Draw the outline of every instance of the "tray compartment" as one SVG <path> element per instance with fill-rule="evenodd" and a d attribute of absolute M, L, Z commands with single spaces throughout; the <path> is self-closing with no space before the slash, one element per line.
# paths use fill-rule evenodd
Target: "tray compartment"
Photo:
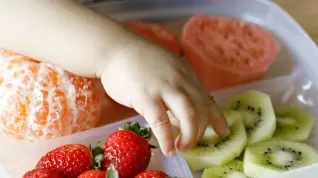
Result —
<path fill-rule="evenodd" d="M 263 91 L 271 95 L 274 104 L 290 104 L 299 106 L 307 110 L 316 117 L 318 117 L 318 112 L 317 108 L 318 98 L 316 86 L 318 82 L 318 72 L 315 68 L 318 64 L 314 59 L 318 59 L 318 55 L 317 48 L 315 44 L 295 21 L 276 5 L 268 1 L 262 0 L 242 0 L 238 1 L 228 0 L 151 0 L 131 0 L 133 1 L 105 2 L 101 2 L 89 4 L 89 7 L 94 9 L 105 15 L 108 15 L 121 21 L 138 20 L 146 20 L 155 21 L 164 25 L 180 34 L 182 25 L 188 17 L 198 13 L 205 13 L 237 17 L 260 25 L 273 33 L 282 45 L 282 49 L 280 54 L 266 74 L 265 79 L 259 81 L 212 93 L 221 105 L 231 96 L 245 90 L 252 89 Z M 123 123 L 120 122 L 79 133 L 43 142 L 36 145 L 23 142 L 18 143 L 7 139 L 0 135 L 1 143 L 6 146 L 0 147 L 0 163 L 10 174 L 11 178 L 20 178 L 22 173 L 33 167 L 34 162 L 48 150 L 65 143 L 77 143 L 92 144 L 101 138 L 105 139 L 108 132 L 116 129 Z M 155 157 L 161 160 L 162 169 L 174 176 L 190 178 L 192 177 L 184 160 L 178 154 L 176 157 L 166 158 L 159 153 Z M 318 132 L 318 120 L 316 120 L 315 127 L 308 141 L 314 147 L 318 148 L 317 136 Z M 29 164 L 19 164 L 19 169 L 16 169 L 16 163 L 22 159 L 29 160 Z M 140 117 L 129 119 L 142 119 L 139 121 L 145 121 Z M 7 178 L 2 175 L 0 166 L 0 177 Z M 23 153 L 20 152 L 23 147 Z"/>

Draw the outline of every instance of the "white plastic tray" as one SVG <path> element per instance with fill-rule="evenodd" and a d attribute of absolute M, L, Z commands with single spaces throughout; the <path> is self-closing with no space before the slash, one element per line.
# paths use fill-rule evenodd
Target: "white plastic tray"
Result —
<path fill-rule="evenodd" d="M 2 171 L 0 165 L 0 178 L 8 178 L 9 174 L 13 178 L 21 178 L 24 173 L 28 170 L 33 168 L 36 164 L 39 159 L 48 151 L 52 149 L 65 144 L 74 143 L 78 143 L 86 145 L 94 144 L 100 141 L 101 146 L 104 144 L 108 136 L 113 132 L 117 130 L 124 125 L 125 122 L 130 121 L 138 121 L 142 125 L 148 126 L 144 118 L 140 116 L 137 116 L 126 120 L 114 123 L 110 125 L 106 125 L 95 129 L 86 131 L 72 135 L 67 136 L 58 138 L 50 141 L 41 142 L 36 145 L 24 143 L 19 143 L 6 140 L 5 139 L 5 143 L 9 143 L 11 148 L 3 146 L 0 148 L 1 156 L 0 155 L 1 161 L 4 165 L 3 169 L 7 169 L 7 175 Z M 191 173 L 185 161 L 182 157 L 178 151 L 177 155 L 172 157 L 165 157 L 160 150 L 157 142 L 155 138 L 150 139 L 150 144 L 157 146 L 158 148 L 152 150 L 152 155 L 150 163 L 148 169 L 158 169 L 163 171 L 172 176 L 177 176 L 181 178 L 186 178 L 191 177 Z M 2 155 L 6 152 L 4 151 L 8 152 L 4 155 Z M 22 157 L 19 159 L 17 158 Z"/>
<path fill-rule="evenodd" d="M 295 21 L 278 6 L 269 1 L 263 0 L 149 0 L 133 0 L 108 3 L 104 2 L 89 5 L 100 12 L 122 21 L 135 20 L 154 20 L 165 25 L 165 26 L 179 34 L 182 26 L 187 18 L 192 15 L 199 13 L 205 13 L 238 17 L 260 25 L 271 31 L 279 40 L 282 45 L 282 50 L 277 58 L 265 76 L 264 80 L 212 93 L 220 105 L 228 98 L 242 91 L 249 89 L 257 89 L 270 94 L 275 105 L 285 103 L 298 106 L 306 109 L 316 117 L 318 117 L 318 98 L 316 85 L 318 82 L 318 70 L 314 70 L 318 65 L 318 50 L 315 44 Z M 21 178 L 14 175 L 21 175 L 27 165 L 19 162 L 19 167 L 12 157 L 12 154 L 19 154 L 14 157 L 23 156 L 24 159 L 34 162 L 47 150 L 64 143 L 93 143 L 102 137 L 106 138 L 108 132 L 117 128 L 120 125 L 116 124 L 110 125 L 80 133 L 41 143 L 37 145 L 31 145 L 24 143 L 16 143 L 0 138 L 2 145 L 10 145 L 0 147 L 0 163 L 10 174 L 12 178 Z M 152 163 L 153 167 L 162 169 L 173 176 L 192 178 L 192 177 L 186 164 L 180 155 L 170 158 L 165 158 L 159 152 L 153 159 L 161 163 L 162 167 L 158 167 Z M 287 173 L 284 177 L 291 177 L 296 175 L 311 178 L 318 174 L 318 165 L 313 165 L 298 170 Z M 317 120 L 313 131 L 308 141 L 308 143 L 318 149 L 318 120 Z M 194 177 L 200 177 L 200 173 L 194 173 Z M 17 151 L 21 151 L 21 147 L 23 147 L 23 153 L 17 153 Z M 5 178 L 1 173 L 1 166 L 0 169 L 0 177 Z M 13 165 L 15 169 L 9 169 Z M 33 164 L 28 167 L 32 168 Z"/>

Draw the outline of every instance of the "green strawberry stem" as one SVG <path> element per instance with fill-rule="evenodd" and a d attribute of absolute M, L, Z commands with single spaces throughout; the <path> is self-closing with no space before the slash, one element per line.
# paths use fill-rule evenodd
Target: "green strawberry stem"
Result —
<path fill-rule="evenodd" d="M 144 128 L 143 129 L 137 121 L 130 122 L 130 121 L 124 124 L 123 130 L 128 130 L 133 132 L 141 136 L 147 140 L 148 141 L 150 140 L 152 136 L 152 132 L 150 127 Z M 149 144 L 150 148 L 157 148 L 156 146 Z"/>
<path fill-rule="evenodd" d="M 103 149 L 99 146 L 98 146 L 100 142 L 101 141 L 98 141 L 95 146 L 90 145 L 89 148 L 92 152 L 93 156 L 93 169 L 96 170 L 100 170 L 102 169 L 102 165 L 101 165 L 104 159 Z"/>
<path fill-rule="evenodd" d="M 150 140 L 152 136 L 152 132 L 150 127 L 146 128 L 142 128 L 138 122 L 134 121 L 132 122 L 128 122 L 124 124 L 123 130 L 128 130 L 132 131 L 136 133 L 144 138 L 149 141 Z"/>
<path fill-rule="evenodd" d="M 119 177 L 118 172 L 115 168 L 113 164 L 112 163 L 108 169 L 107 168 L 106 177 L 104 178 L 118 178 Z"/>

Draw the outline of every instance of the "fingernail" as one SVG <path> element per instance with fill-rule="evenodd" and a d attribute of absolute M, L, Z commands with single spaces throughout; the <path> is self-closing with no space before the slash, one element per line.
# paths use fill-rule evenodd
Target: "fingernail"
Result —
<path fill-rule="evenodd" d="M 184 152 L 188 150 L 190 146 L 191 148 L 191 145 L 187 142 L 183 141 L 182 142 L 182 151 Z"/>
<path fill-rule="evenodd" d="M 186 150 L 186 146 L 180 142 L 178 145 L 178 149 L 182 152 L 184 152 Z"/>
<path fill-rule="evenodd" d="M 177 145 L 176 143 L 178 150 L 179 148 L 179 151 L 183 152 L 187 150 L 187 148 L 186 144 L 182 143 L 182 139 L 180 135 L 177 140 Z"/>
<path fill-rule="evenodd" d="M 228 126 L 226 126 L 225 131 L 225 135 L 228 136 L 231 132 Z"/>
<path fill-rule="evenodd" d="M 173 149 L 168 152 L 168 156 L 174 156 L 175 154 L 175 149 Z"/>

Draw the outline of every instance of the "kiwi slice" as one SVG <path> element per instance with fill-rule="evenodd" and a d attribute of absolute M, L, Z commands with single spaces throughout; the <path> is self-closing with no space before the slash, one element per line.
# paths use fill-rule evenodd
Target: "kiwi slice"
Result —
<path fill-rule="evenodd" d="M 269 139 L 273 136 L 276 128 L 276 120 L 275 115 L 270 97 L 266 94 L 258 91 L 251 90 L 240 94 L 236 96 L 230 100 L 228 102 L 225 106 L 225 108 L 237 110 L 241 113 L 244 123 L 248 140 L 248 144 L 250 144 Z"/>
<path fill-rule="evenodd" d="M 276 130 L 274 136 L 274 137 L 278 137 L 293 141 L 297 141 L 302 142 L 306 141 L 309 135 L 310 134 L 314 124 L 313 118 L 303 110 L 299 108 L 295 107 L 279 106 L 281 107 L 278 107 L 274 108 L 276 117 Z"/>
<path fill-rule="evenodd" d="M 236 160 L 234 160 L 230 162 L 221 166 L 217 166 L 209 168 L 204 170 L 201 178 L 248 178 L 243 171 L 243 165 L 242 161 Z"/>
<path fill-rule="evenodd" d="M 231 131 L 231 134 L 227 137 L 222 138 L 215 134 L 212 127 L 208 127 L 202 139 L 198 141 L 197 146 L 183 153 L 183 155 L 189 166 L 193 170 L 200 170 L 214 166 L 219 166 L 231 161 L 241 153 L 245 147 L 247 142 L 247 139 L 245 130 L 241 115 L 239 112 L 232 110 L 227 110 L 223 112 L 228 124 Z"/>
<path fill-rule="evenodd" d="M 255 178 L 267 178 L 276 176 L 287 171 L 306 166 L 318 162 L 318 152 L 313 148 L 307 144 L 293 141 L 284 140 L 280 138 L 275 138 L 257 143 L 251 145 L 246 148 L 244 156 L 243 165 L 244 171 L 246 175 Z"/>

